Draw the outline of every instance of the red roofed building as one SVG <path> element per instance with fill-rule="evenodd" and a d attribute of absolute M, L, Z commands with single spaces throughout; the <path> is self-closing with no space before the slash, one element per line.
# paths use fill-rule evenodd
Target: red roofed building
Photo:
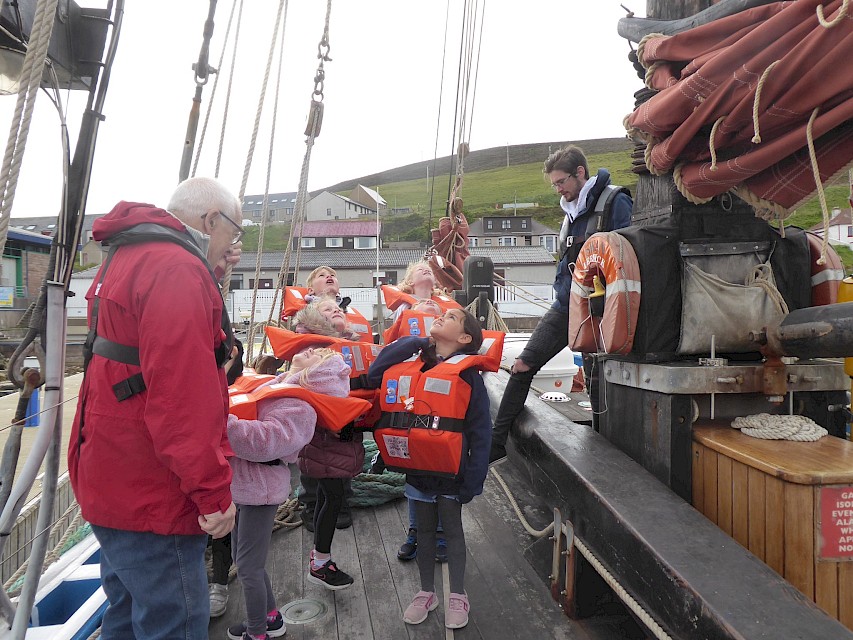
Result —
<path fill-rule="evenodd" d="M 830 243 L 839 244 L 843 244 L 853 249 L 853 216 L 850 208 L 842 210 L 836 208 L 832 210 L 828 228 L 828 239 Z M 819 223 L 809 230 L 823 237 L 823 224 Z"/>
<path fill-rule="evenodd" d="M 294 250 L 297 246 L 296 242 L 300 242 L 301 248 L 306 250 L 317 249 L 335 249 L 342 250 L 377 249 L 377 237 L 381 232 L 381 225 L 376 220 L 364 220 L 312 221 L 306 221 L 302 228 L 302 233 L 299 239 L 294 238 Z"/>

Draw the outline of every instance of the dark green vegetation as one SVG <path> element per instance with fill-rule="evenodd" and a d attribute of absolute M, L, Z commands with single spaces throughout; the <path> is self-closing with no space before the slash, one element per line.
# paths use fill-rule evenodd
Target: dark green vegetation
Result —
<path fill-rule="evenodd" d="M 533 216 L 535 220 L 556 230 L 563 219 L 558 205 L 559 197 L 552 189 L 542 173 L 542 163 L 550 148 L 558 148 L 562 143 L 510 147 L 510 166 L 506 167 L 506 149 L 498 148 L 472 153 L 466 161 L 466 171 L 460 193 L 468 221 L 472 222 L 486 215 L 510 215 L 512 211 L 503 209 L 501 205 L 515 203 L 537 203 L 537 208 L 519 210 L 520 214 Z M 331 190 L 346 196 L 355 184 L 360 183 L 378 190 L 391 208 L 411 208 L 411 213 L 388 213 L 381 216 L 383 242 L 404 241 L 428 242 L 430 223 L 434 226 L 445 211 L 449 188 L 447 160 L 443 158 L 444 171 L 433 178 L 431 163 L 420 163 L 332 186 Z M 629 187 L 632 192 L 636 192 L 637 176 L 631 171 L 630 144 L 626 139 L 583 141 L 578 144 L 587 151 L 591 173 L 599 167 L 606 167 L 611 171 L 614 183 Z M 785 223 L 807 229 L 821 222 L 822 216 L 819 202 L 816 197 L 799 208 Z M 263 247 L 268 251 L 285 250 L 289 231 L 289 224 L 277 224 L 266 227 Z M 842 178 L 841 183 L 828 186 L 825 191 L 829 208 L 850 206 L 847 201 L 849 190 Z M 248 252 L 257 250 L 259 226 L 250 226 L 244 238 L 244 247 Z M 853 251 L 837 248 L 848 270 L 853 269 Z M 429 166 L 430 181 L 426 178 Z M 516 158 L 523 162 L 513 163 Z"/>

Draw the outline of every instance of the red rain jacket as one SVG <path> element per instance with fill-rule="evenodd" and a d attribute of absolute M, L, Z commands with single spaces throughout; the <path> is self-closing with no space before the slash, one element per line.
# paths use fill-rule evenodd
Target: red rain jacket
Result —
<path fill-rule="evenodd" d="M 99 292 L 98 336 L 124 345 L 138 347 L 141 366 L 128 365 L 94 354 L 81 387 L 68 453 L 70 479 L 84 518 L 93 524 L 116 529 L 164 534 L 203 534 L 196 517 L 225 510 L 231 505 L 231 470 L 225 455 L 232 455 L 226 436 L 228 397 L 224 370 L 217 366 L 214 350 L 226 338 L 221 326 L 223 300 L 205 262 L 174 242 L 155 241 L 123 246 L 116 251 Z M 102 241 L 141 223 L 149 223 L 186 233 L 182 223 L 165 211 L 146 204 L 121 202 L 107 215 L 93 224 L 93 238 Z M 147 389 L 119 403 L 111 386 L 141 371 Z M 92 299 L 100 278 L 100 271 L 87 295 L 91 321 Z"/>

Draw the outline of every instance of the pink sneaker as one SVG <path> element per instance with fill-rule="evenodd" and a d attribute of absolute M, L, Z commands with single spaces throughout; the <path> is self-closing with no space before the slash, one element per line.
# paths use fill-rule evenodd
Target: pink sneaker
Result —
<path fill-rule="evenodd" d="M 419 591 L 405 611 L 403 617 L 404 622 L 414 625 L 422 623 L 427 617 L 429 612 L 434 610 L 438 605 L 438 600 L 434 592 Z"/>
<path fill-rule="evenodd" d="M 450 593 L 448 606 L 448 610 L 445 615 L 445 626 L 450 629 L 456 629 L 464 627 L 468 624 L 469 612 L 470 606 L 467 594 Z"/>

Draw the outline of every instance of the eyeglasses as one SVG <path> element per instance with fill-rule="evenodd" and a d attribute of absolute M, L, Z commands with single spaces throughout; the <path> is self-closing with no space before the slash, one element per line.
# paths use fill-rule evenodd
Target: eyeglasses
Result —
<path fill-rule="evenodd" d="M 221 211 L 217 211 L 221 217 L 227 221 L 233 226 L 235 230 L 234 235 L 231 242 L 232 245 L 239 243 L 244 235 L 245 231 L 230 218 Z M 200 217 L 203 219 L 208 215 L 206 213 Z"/>
<path fill-rule="evenodd" d="M 578 176 L 575 174 L 570 174 L 550 184 L 553 190 L 559 190 L 565 183 L 565 182 L 571 178 L 575 178 Z"/>

